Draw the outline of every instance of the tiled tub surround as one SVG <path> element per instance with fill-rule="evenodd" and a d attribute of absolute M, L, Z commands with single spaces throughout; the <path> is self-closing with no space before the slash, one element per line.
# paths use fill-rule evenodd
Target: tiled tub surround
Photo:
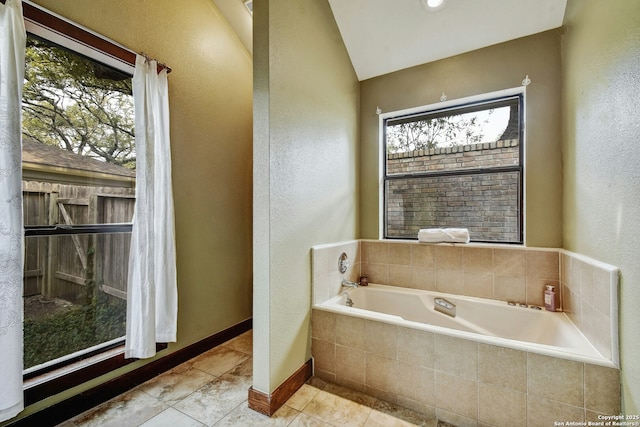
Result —
<path fill-rule="evenodd" d="M 560 280 L 563 298 L 563 310 L 602 355 L 616 362 L 619 360 L 618 329 L 618 270 L 610 266 L 570 252 L 562 251 L 560 255 Z M 611 282 L 611 286 L 606 285 Z"/>
<path fill-rule="evenodd" d="M 620 410 L 619 373 L 617 369 L 541 355 L 405 327 L 313 309 L 312 314 L 312 350 L 314 358 L 315 376 L 372 395 L 458 426 L 553 426 L 555 421 L 596 421 L 601 414 L 618 414 Z"/>
<path fill-rule="evenodd" d="M 344 277 L 354 281 L 360 274 L 368 274 L 370 282 L 502 300 L 522 301 L 534 305 L 543 305 L 542 295 L 545 284 L 553 284 L 562 291 L 568 313 L 603 356 L 612 360 L 611 367 L 540 354 L 437 333 L 324 311 L 314 306 L 312 321 L 312 347 L 316 376 L 372 394 L 458 425 L 512 425 L 526 420 L 528 426 L 550 425 L 559 420 L 597 420 L 598 414 L 616 414 L 620 411 L 619 374 L 617 367 L 617 269 L 566 251 L 481 245 L 428 245 L 415 242 L 354 241 L 313 248 L 314 305 L 320 304 L 340 291 L 340 276 L 337 272 L 337 258 L 341 252 L 346 251 L 353 263 Z"/>
<path fill-rule="evenodd" d="M 352 281 L 357 281 L 362 272 L 360 259 L 361 245 L 359 241 L 354 240 L 340 243 L 315 246 L 312 249 L 312 272 L 313 304 L 318 304 L 328 300 L 336 295 L 340 292 L 340 284 L 342 278 Z M 348 267 L 344 275 L 340 274 L 338 270 L 338 259 L 343 252 L 347 254 L 348 258 Z"/>

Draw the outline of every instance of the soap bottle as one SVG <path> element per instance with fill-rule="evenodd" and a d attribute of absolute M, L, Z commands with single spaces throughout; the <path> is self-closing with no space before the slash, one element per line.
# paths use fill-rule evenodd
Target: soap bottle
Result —
<path fill-rule="evenodd" d="M 551 311 L 555 312 L 557 309 L 557 295 L 555 291 L 555 287 L 552 285 L 546 285 L 546 289 L 544 292 L 544 298 L 545 308 L 547 311 Z"/>

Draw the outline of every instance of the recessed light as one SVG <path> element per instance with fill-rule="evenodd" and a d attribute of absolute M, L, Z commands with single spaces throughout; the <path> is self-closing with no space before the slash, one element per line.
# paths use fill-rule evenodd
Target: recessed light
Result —
<path fill-rule="evenodd" d="M 440 6 L 444 3 L 444 0 L 427 0 L 426 2 L 428 6 L 432 8 L 436 8 Z"/>

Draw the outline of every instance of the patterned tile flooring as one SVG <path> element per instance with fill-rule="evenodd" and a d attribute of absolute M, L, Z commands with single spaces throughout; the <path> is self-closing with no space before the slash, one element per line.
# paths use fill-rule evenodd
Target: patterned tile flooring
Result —
<path fill-rule="evenodd" d="M 270 418 L 248 408 L 247 403 L 248 390 L 252 383 L 252 330 L 241 335 L 107 402 L 63 423 L 60 427 L 91 427 L 98 426 L 131 427 L 135 426 L 148 427 L 168 426 L 173 427 L 231 426 L 248 427 L 274 426 L 307 427 L 405 427 L 414 426 L 437 427 L 437 421 L 403 408 L 398 407 L 370 396 L 313 378 L 305 384 Z"/>

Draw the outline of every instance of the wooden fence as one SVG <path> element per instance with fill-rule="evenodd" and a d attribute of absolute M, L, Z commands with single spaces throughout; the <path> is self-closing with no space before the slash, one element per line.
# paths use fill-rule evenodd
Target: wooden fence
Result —
<path fill-rule="evenodd" d="M 29 237 L 25 239 L 24 297 L 41 294 L 47 298 L 61 298 L 74 303 L 83 303 L 88 296 L 86 288 L 89 279 L 94 279 L 98 289 L 118 298 L 125 300 L 130 236 L 130 233 L 99 234 Z M 24 225 L 63 225 L 121 223 L 132 222 L 135 197 L 133 188 L 61 184 L 30 181 L 23 181 Z"/>

